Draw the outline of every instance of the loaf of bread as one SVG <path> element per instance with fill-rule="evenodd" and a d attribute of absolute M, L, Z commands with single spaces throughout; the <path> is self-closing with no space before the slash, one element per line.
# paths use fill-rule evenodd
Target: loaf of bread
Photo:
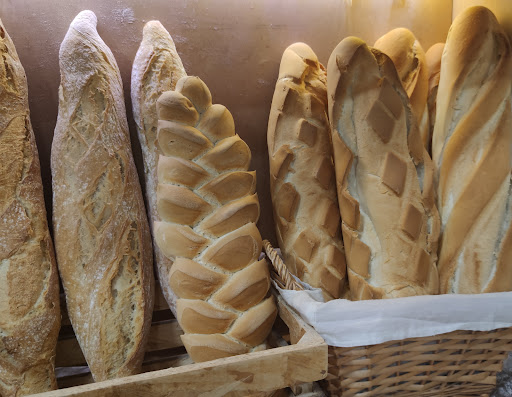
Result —
<path fill-rule="evenodd" d="M 440 75 L 441 63 L 441 59 L 445 43 L 435 43 L 426 53 L 426 61 L 429 74 L 428 97 L 427 103 L 429 116 L 429 125 L 430 135 L 432 137 L 436 115 L 436 101 Z"/>
<path fill-rule="evenodd" d="M 435 264 L 439 229 L 439 218 L 434 201 L 433 176 L 433 165 L 422 143 L 407 95 L 402 86 L 392 61 L 384 54 L 367 46 L 364 41 L 354 37 L 347 37 L 337 46 L 330 57 L 327 69 L 328 103 L 329 118 L 331 125 L 339 203 L 342 220 L 342 229 L 347 261 L 350 288 L 353 299 L 387 298 L 426 294 L 438 293 L 438 276 Z"/>
<path fill-rule="evenodd" d="M 440 275 L 440 293 L 472 293 L 508 291 L 512 290 L 512 196 L 511 192 L 512 134 L 511 103 L 512 65 L 511 48 L 506 35 L 491 11 L 483 7 L 472 7 L 459 14 L 452 24 L 443 53 L 437 99 L 437 112 L 434 130 L 433 155 L 438 183 L 438 206 L 441 218 L 442 240 L 438 267 Z"/>
<path fill-rule="evenodd" d="M 395 66 L 403 86 L 409 98 L 413 114 L 417 120 L 422 141 L 427 150 L 430 150 L 431 142 L 431 138 L 429 126 L 427 101 L 428 95 L 428 70 L 426 62 L 425 53 L 421 45 L 412 32 L 405 28 L 397 28 L 387 33 L 376 41 L 374 47 L 389 56 L 393 62 Z"/>
<path fill-rule="evenodd" d="M 213 104 L 210 91 L 198 77 L 184 77 L 177 82 L 176 91 L 167 91 L 158 99 L 157 108 L 159 118 L 157 140 L 161 154 L 158 161 L 157 207 L 161 222 L 155 222 L 155 239 L 163 253 L 173 262 L 166 284 L 161 280 L 162 287 L 171 289 L 178 298 L 176 304 L 177 319 L 184 332 L 182 340 L 191 358 L 197 362 L 250 352 L 266 339 L 277 313 L 273 297 L 266 297 L 270 283 L 267 262 L 259 259 L 262 243 L 256 224 L 259 216 L 259 202 L 255 193 L 256 173 L 247 171 L 251 157 L 250 149 L 236 133 L 232 115 L 223 105 Z"/>
<path fill-rule="evenodd" d="M 159 21 L 150 21 L 143 27 L 143 38 L 133 63 L 131 82 L 131 94 L 133 113 L 143 156 L 146 198 L 150 227 L 153 231 L 154 222 L 160 221 L 157 211 L 156 201 L 157 169 L 158 152 L 155 143 L 158 124 L 158 118 L 156 110 L 156 101 L 164 91 L 174 90 L 178 80 L 186 75 L 186 73 L 171 36 Z M 172 263 L 159 249 L 157 244 L 153 241 L 153 246 L 155 253 L 155 263 L 160 280 L 167 280 Z M 169 288 L 161 288 L 171 308 L 175 314 L 175 297 Z"/>
<path fill-rule="evenodd" d="M 38 153 L 29 115 L 28 92 L 26 77 L 13 43 L 0 20 L 0 396 L 11 397 L 39 393 L 56 388 L 54 369 L 55 350 L 60 326 L 59 287 L 57 268 L 46 216 Z"/>
<path fill-rule="evenodd" d="M 285 49 L 281 62 L 278 79 L 275 89 L 270 113 L 267 136 L 270 166 L 270 182 L 277 238 L 286 264 L 297 277 L 315 287 L 321 288 L 326 299 L 340 298 L 345 287 L 346 265 L 340 225 L 340 216 L 337 201 L 329 122 L 327 118 L 327 93 L 325 68 L 321 65 L 312 49 L 304 43 L 296 43 Z"/>
<path fill-rule="evenodd" d="M 153 280 L 151 239 L 138 176 L 132 156 L 120 74 L 113 55 L 96 31 L 97 18 L 92 11 L 82 11 L 72 22 L 60 49 L 61 84 L 59 90 L 59 113 L 52 146 L 51 160 L 53 183 L 53 216 L 55 245 L 59 268 L 66 296 L 68 313 L 81 348 L 96 381 L 130 375 L 140 371 L 151 320 L 153 304 Z"/>

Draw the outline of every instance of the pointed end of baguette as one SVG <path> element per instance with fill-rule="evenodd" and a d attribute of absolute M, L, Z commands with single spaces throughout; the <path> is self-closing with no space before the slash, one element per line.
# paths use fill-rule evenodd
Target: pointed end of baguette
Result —
<path fill-rule="evenodd" d="M 90 10 L 84 10 L 79 13 L 72 22 L 70 26 L 82 32 L 84 32 L 92 30 L 96 31 L 97 23 L 97 18 L 94 12 Z"/>
<path fill-rule="evenodd" d="M 152 41 L 162 39 L 173 41 L 169 33 L 165 28 L 159 20 L 153 20 L 148 22 L 144 25 L 143 32 L 143 41 Z"/>
<path fill-rule="evenodd" d="M 298 42 L 289 46 L 285 51 L 292 51 L 302 58 L 303 58 L 304 61 L 311 61 L 315 63 L 318 63 L 318 59 L 316 55 L 310 46 L 302 42 Z"/>

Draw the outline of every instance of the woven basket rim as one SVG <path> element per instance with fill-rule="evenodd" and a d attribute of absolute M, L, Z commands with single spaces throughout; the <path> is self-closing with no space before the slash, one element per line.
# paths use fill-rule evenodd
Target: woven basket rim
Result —
<path fill-rule="evenodd" d="M 274 271 L 272 275 L 273 280 L 283 289 L 291 290 L 300 291 L 304 290 L 303 286 L 297 282 L 288 269 L 281 258 L 276 250 L 268 240 L 263 240 L 263 247 L 267 256 L 270 260 Z"/>

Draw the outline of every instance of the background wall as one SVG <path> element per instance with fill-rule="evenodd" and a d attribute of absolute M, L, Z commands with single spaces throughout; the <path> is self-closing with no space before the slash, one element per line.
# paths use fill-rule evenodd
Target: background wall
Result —
<path fill-rule="evenodd" d="M 131 65 L 140 42 L 144 23 L 152 19 L 159 19 L 172 35 L 188 74 L 200 76 L 210 88 L 215 102 L 224 104 L 233 114 L 239 135 L 247 142 L 253 153 L 252 167 L 257 170 L 258 180 L 257 188 L 261 205 L 260 229 L 263 236 L 275 242 L 269 187 L 266 139 L 267 120 L 281 56 L 286 47 L 296 41 L 303 41 L 309 44 L 325 65 L 333 48 L 347 35 L 357 35 L 371 44 L 390 29 L 401 26 L 410 28 L 417 36 L 426 50 L 434 43 L 445 40 L 452 16 L 452 2 L 448 0 L 208 0 L 107 0 L 0 0 L 0 17 L 15 44 L 28 78 L 31 114 L 39 150 L 48 209 L 51 210 L 50 149 L 57 115 L 59 75 L 58 54 L 60 44 L 73 18 L 83 9 L 92 9 L 98 16 L 98 32 L 111 48 L 119 65 L 124 83 L 126 102 L 134 154 L 140 175 L 142 170 L 141 155 L 131 113 L 130 86 Z"/>

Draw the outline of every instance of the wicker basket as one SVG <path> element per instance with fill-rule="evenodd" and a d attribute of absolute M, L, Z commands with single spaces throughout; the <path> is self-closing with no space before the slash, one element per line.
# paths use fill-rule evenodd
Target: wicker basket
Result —
<path fill-rule="evenodd" d="M 324 389 L 334 396 L 458 396 L 481 396 L 491 392 L 496 382 L 496 373 L 501 370 L 503 361 L 512 349 L 512 327 L 484 332 L 458 331 L 427 337 L 413 338 L 367 346 L 347 348 L 328 346 L 328 375 L 323 384 Z M 264 241 L 265 250 L 274 267 L 273 279 L 284 289 L 299 290 L 304 289 L 292 277 L 281 259 L 269 242 Z"/>

